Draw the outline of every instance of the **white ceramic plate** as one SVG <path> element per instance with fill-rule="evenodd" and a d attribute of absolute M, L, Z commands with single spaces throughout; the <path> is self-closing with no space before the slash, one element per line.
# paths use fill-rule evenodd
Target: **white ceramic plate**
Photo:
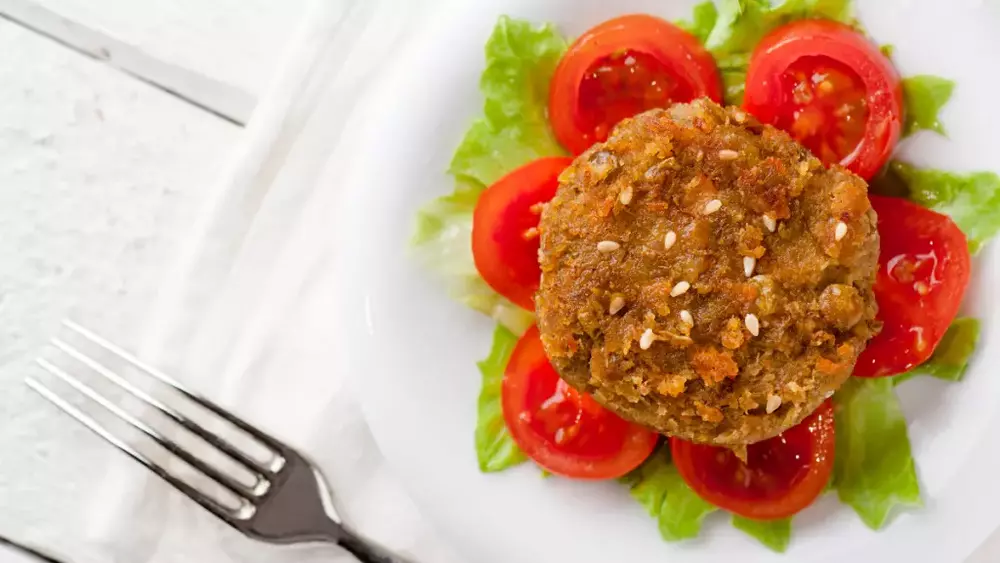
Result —
<path fill-rule="evenodd" d="M 474 364 L 489 350 L 492 322 L 447 300 L 441 285 L 412 261 L 407 250 L 416 208 L 453 187 L 444 171 L 469 122 L 479 114 L 482 101 L 477 87 L 484 44 L 499 14 L 554 22 L 570 37 L 609 17 L 629 12 L 649 12 L 673 19 L 689 16 L 692 2 L 653 0 L 482 0 L 448 5 L 387 66 L 385 79 L 370 97 L 365 130 L 357 141 L 356 165 L 346 177 L 348 192 L 340 217 L 341 241 L 349 241 L 340 266 L 349 288 L 344 297 L 341 333 L 348 339 L 341 368 L 352 372 L 366 416 L 385 455 L 429 516 L 470 561 L 480 563 L 663 561 L 680 556 L 685 561 L 739 560 L 744 563 L 770 561 L 962 561 L 1000 522 L 1000 487 L 995 486 L 1000 467 L 999 379 L 992 368 L 1000 362 L 1000 302 L 994 289 L 1000 281 L 1000 245 L 989 246 L 978 258 L 966 309 L 984 321 L 983 339 L 965 382 L 953 385 L 922 377 L 900 388 L 925 500 L 925 507 L 899 515 L 883 532 L 872 532 L 830 494 L 795 519 L 793 543 L 785 556 L 775 555 L 729 526 L 722 517 L 710 518 L 700 539 L 682 544 L 663 543 L 652 520 L 621 486 L 539 478 L 538 470 L 528 466 L 486 476 L 477 470 L 473 444 L 479 377 Z M 953 170 L 998 169 L 996 134 L 1000 127 L 995 101 L 1000 89 L 1000 19 L 992 9 L 972 0 L 861 0 L 860 17 L 873 37 L 896 48 L 894 59 L 903 74 L 931 73 L 956 79 L 959 88 L 942 116 L 951 139 L 924 133 L 906 142 L 902 153 L 915 163 Z"/>

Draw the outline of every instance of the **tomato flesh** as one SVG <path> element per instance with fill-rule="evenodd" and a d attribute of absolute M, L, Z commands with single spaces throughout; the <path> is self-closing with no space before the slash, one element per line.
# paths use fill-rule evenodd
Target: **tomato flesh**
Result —
<path fill-rule="evenodd" d="M 717 102 L 721 101 L 722 87 L 714 59 L 694 36 L 671 23 L 654 16 L 635 14 L 609 20 L 585 32 L 571 45 L 558 64 L 550 84 L 549 101 L 549 117 L 554 133 L 562 145 L 574 154 L 580 154 L 596 142 L 604 141 L 614 126 L 621 120 L 655 107 L 666 107 L 676 102 L 686 102 L 699 97 L 708 97 Z"/>
<path fill-rule="evenodd" d="M 545 355 L 537 327 L 532 327 L 519 340 L 505 370 L 502 392 L 503 417 L 514 441 L 536 463 L 552 473 L 582 479 L 610 479 L 622 476 L 641 464 L 652 452 L 658 440 L 658 435 L 640 426 L 627 422 L 601 406 L 589 396 L 577 391 L 561 380 Z"/>
<path fill-rule="evenodd" d="M 730 449 L 671 439 L 671 449 L 674 461 L 682 477 L 694 491 L 707 501 L 721 508 L 748 518 L 766 520 L 785 518 L 799 512 L 814 501 L 824 490 L 832 472 L 835 435 L 832 403 L 828 400 L 799 424 L 774 438 L 747 446 L 747 462 L 741 461 Z"/>
<path fill-rule="evenodd" d="M 903 199 L 871 195 L 870 199 L 877 214 L 881 248 L 878 271 L 873 289 L 879 306 L 878 319 L 883 322 L 882 331 L 870 341 L 857 362 L 853 375 L 865 377 L 888 376 L 905 372 L 927 360 L 957 314 L 969 281 L 971 262 L 966 237 L 950 218 Z"/>
<path fill-rule="evenodd" d="M 583 128 L 593 130 L 593 139 L 601 141 L 606 139 L 611 129 L 621 120 L 653 108 L 668 107 L 675 101 L 688 101 L 694 97 L 690 85 L 677 79 L 670 68 L 652 55 L 631 48 L 596 60 L 588 69 L 580 85 L 579 104 L 580 123 Z"/>
<path fill-rule="evenodd" d="M 827 165 L 838 163 L 865 179 L 871 179 L 889 158 L 901 135 L 903 104 L 901 80 L 893 65 L 867 37 L 844 24 L 822 20 L 800 20 L 775 29 L 758 44 L 751 56 L 745 84 L 744 108 L 761 120 L 785 130 L 811 150 Z"/>
<path fill-rule="evenodd" d="M 562 156 L 535 160 L 511 172 L 487 188 L 479 197 L 473 214 L 472 245 L 473 257 L 478 272 L 493 289 L 514 303 L 528 310 L 534 310 L 533 297 L 540 283 L 541 272 L 538 262 L 538 253 L 540 245 L 538 229 L 542 205 L 553 197 L 558 187 L 558 176 L 573 160 Z"/>
<path fill-rule="evenodd" d="M 792 94 L 778 111 L 776 126 L 787 131 L 825 163 L 840 162 L 851 154 L 862 141 L 868 114 L 864 84 L 854 71 L 842 63 L 825 57 L 803 57 L 794 62 L 782 75 L 787 90 Z"/>
<path fill-rule="evenodd" d="M 616 454 L 622 447 L 628 428 L 628 423 L 605 409 L 588 396 L 580 393 L 561 380 L 551 366 L 540 368 L 531 378 L 527 400 L 528 409 L 521 412 L 520 417 L 537 434 L 558 447 L 573 451 L 578 457 L 601 458 Z"/>
<path fill-rule="evenodd" d="M 706 486 L 719 490 L 728 490 L 736 498 L 747 501 L 755 501 L 779 496 L 807 470 L 812 449 L 808 439 L 789 432 L 790 436 L 780 436 L 749 447 L 747 451 L 748 458 L 746 464 L 731 451 L 724 449 L 717 449 L 705 465 L 703 477 Z"/>

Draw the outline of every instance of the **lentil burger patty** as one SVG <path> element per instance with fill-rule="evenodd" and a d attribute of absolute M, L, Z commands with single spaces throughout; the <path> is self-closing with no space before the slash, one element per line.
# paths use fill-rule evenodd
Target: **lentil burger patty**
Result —
<path fill-rule="evenodd" d="M 785 133 L 761 124 L 741 110 L 700 100 L 649 111 L 621 123 L 608 140 L 585 151 L 561 176 L 559 191 L 543 212 L 540 224 L 542 281 L 535 304 L 545 351 L 562 378 L 621 416 L 669 435 L 701 443 L 738 446 L 769 438 L 800 422 L 848 379 L 859 354 L 878 328 L 873 290 L 879 247 L 875 214 L 868 201 L 866 182 L 836 165 L 829 170 Z"/>

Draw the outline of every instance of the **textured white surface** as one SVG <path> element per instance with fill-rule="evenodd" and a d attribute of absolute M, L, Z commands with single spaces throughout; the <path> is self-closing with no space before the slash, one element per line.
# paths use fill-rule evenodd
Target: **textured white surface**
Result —
<path fill-rule="evenodd" d="M 87 490 L 104 472 L 103 462 L 110 450 L 31 393 L 20 380 L 35 371 L 30 362 L 66 315 L 82 320 L 129 345 L 179 241 L 186 235 L 189 218 L 201 204 L 204 193 L 241 130 L 129 77 L 6 22 L 0 25 L 0 90 L 0 390 L 0 445 L 0 531 L 74 553 L 80 537 L 71 531 L 80 522 Z M 23 436 L 38 437 L 30 448 Z"/>
<path fill-rule="evenodd" d="M 85 25 L 103 30 L 119 39 L 133 44 L 159 59 L 191 69 L 259 95 L 277 72 L 290 31 L 298 22 L 309 0 L 36 0 L 39 4 Z"/>
<path fill-rule="evenodd" d="M 64 16 L 43 6 L 35 0 L 0 0 L 0 15 L 12 22 L 58 42 L 70 48 L 160 88 L 211 112 L 239 124 L 245 124 L 250 118 L 256 99 L 254 95 L 244 90 L 182 66 L 154 57 L 141 49 L 110 34 Z"/>

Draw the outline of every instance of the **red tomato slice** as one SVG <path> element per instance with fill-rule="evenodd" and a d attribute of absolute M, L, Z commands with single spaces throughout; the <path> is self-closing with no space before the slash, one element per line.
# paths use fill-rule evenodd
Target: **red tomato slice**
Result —
<path fill-rule="evenodd" d="M 658 435 L 638 425 L 627 422 L 605 409 L 589 396 L 578 392 L 561 380 L 545 355 L 537 327 L 532 326 L 519 340 L 506 367 L 502 390 L 502 402 L 504 419 L 513 439 L 524 452 L 539 465 L 552 473 L 579 479 L 610 479 L 622 476 L 640 465 L 652 452 L 658 442 Z"/>
<path fill-rule="evenodd" d="M 957 313 L 969 281 L 971 260 L 965 235 L 950 218 L 903 199 L 871 195 L 870 200 L 877 215 L 881 249 L 874 291 L 879 308 L 878 318 L 884 323 L 881 333 L 871 340 L 856 364 L 854 375 L 864 377 L 890 376 L 904 372 L 928 360 Z"/>
<path fill-rule="evenodd" d="M 605 22 L 586 32 L 570 46 L 557 67 L 550 85 L 549 115 L 556 137 L 572 153 L 579 154 L 596 142 L 606 140 L 609 132 L 619 121 L 650 109 L 707 96 L 717 102 L 721 101 L 722 87 L 714 59 L 695 37 L 671 23 L 650 15 L 626 15 Z"/>
<path fill-rule="evenodd" d="M 835 433 L 832 403 L 828 400 L 799 424 L 776 437 L 747 446 L 747 463 L 742 462 L 730 449 L 692 443 L 674 438 L 670 440 L 673 460 L 682 478 L 699 496 L 716 506 L 744 517 L 760 520 L 780 519 L 794 515 L 812 503 L 825 489 L 833 469 Z"/>
<path fill-rule="evenodd" d="M 903 112 L 902 90 L 899 76 L 889 60 L 869 39 L 846 25 L 826 20 L 802 20 L 779 28 L 764 38 L 752 54 L 746 78 L 744 107 L 761 120 L 788 132 L 826 164 L 839 163 L 865 179 L 870 179 L 886 162 L 899 139 Z"/>
<path fill-rule="evenodd" d="M 539 286 L 541 274 L 538 259 L 540 243 L 537 229 L 540 217 L 541 205 L 553 198 L 558 187 L 558 176 L 573 160 L 567 157 L 540 158 L 511 172 L 487 188 L 479 197 L 473 215 L 472 244 L 473 257 L 478 272 L 493 289 L 514 303 L 528 310 L 534 310 L 533 297 Z"/>

